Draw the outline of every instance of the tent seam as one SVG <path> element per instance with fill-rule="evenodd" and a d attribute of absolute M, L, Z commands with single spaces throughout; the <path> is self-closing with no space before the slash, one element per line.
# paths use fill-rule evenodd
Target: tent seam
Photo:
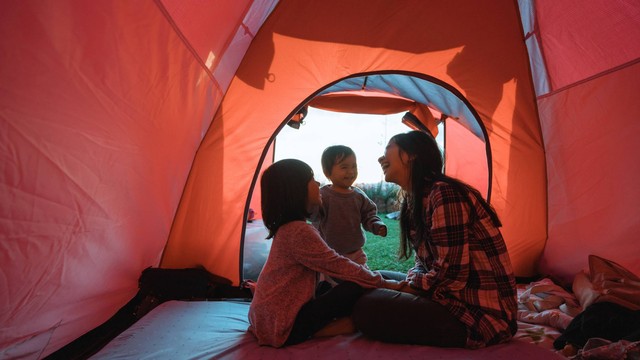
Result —
<path fill-rule="evenodd" d="M 553 91 L 554 84 L 551 80 L 551 76 L 548 69 L 547 64 L 547 57 L 545 51 L 543 39 L 542 39 L 540 27 L 538 19 L 538 13 L 534 2 L 533 16 L 534 20 L 533 27 L 531 33 L 536 35 L 532 37 L 532 41 L 537 41 L 540 54 L 540 59 L 543 65 L 544 73 L 545 78 L 546 76 L 547 83 L 550 90 L 549 92 Z M 529 54 L 530 63 L 531 65 L 531 54 Z M 520 18 L 522 22 L 522 17 L 520 17 Z M 535 85 L 534 90 L 535 92 Z M 533 72 L 532 75 L 533 78 Z"/>
<path fill-rule="evenodd" d="M 246 33 L 250 34 L 252 39 L 251 42 L 255 38 L 255 34 L 251 32 L 249 28 L 245 25 L 245 19 L 250 8 L 252 3 L 248 2 L 243 12 L 243 16 L 239 20 L 234 28 L 234 29 L 238 29 L 242 27 Z M 221 50 L 221 54 L 225 54 L 234 37 L 230 36 L 227 39 L 224 45 Z M 212 67 L 217 67 L 221 60 L 222 60 L 223 56 L 216 56 Z"/>
<path fill-rule="evenodd" d="M 168 22 L 182 41 L 185 46 L 192 54 L 195 59 L 200 65 L 204 70 L 219 91 L 223 90 L 215 77 L 211 71 L 200 57 L 196 51 L 183 33 L 179 29 L 177 25 L 167 10 L 163 5 L 161 0 L 154 0 L 154 1 L 163 15 L 164 15 Z"/>
<path fill-rule="evenodd" d="M 516 0 L 516 6 L 515 8 L 518 13 L 518 19 L 520 19 L 521 27 L 523 35 L 523 46 L 529 60 L 529 77 L 533 98 L 533 103 L 536 104 L 535 108 L 535 112 L 537 120 L 537 129 L 539 133 L 541 144 L 541 148 L 544 159 L 544 181 L 545 185 L 544 189 L 545 203 L 545 245 L 548 240 L 549 225 L 549 200 L 548 196 L 549 190 L 549 178 L 547 169 L 548 165 L 546 150 L 546 143 L 541 123 L 539 110 L 537 105 L 538 101 L 534 77 L 534 67 L 531 60 L 532 56 L 526 43 L 530 39 L 531 41 L 538 42 L 538 47 L 540 50 L 540 59 L 543 63 L 544 75 L 548 86 L 551 86 L 548 71 L 546 67 L 546 59 L 541 41 L 540 30 L 538 24 L 535 3 L 532 4 L 533 10 L 533 27 L 530 32 L 524 34 L 524 29 L 523 18 Z M 537 263 L 534 270 L 538 272 Z"/>
<path fill-rule="evenodd" d="M 539 100 L 556 95 L 569 89 L 583 84 L 604 76 L 609 74 L 634 65 L 640 62 L 640 57 L 635 59 L 627 62 L 617 66 L 604 71 L 600 72 L 578 81 L 566 85 L 562 87 L 544 94 L 537 97 L 537 100 Z"/>

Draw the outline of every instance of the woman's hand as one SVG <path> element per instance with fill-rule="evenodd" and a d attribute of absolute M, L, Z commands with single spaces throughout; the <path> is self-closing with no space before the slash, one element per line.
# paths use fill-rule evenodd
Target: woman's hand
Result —
<path fill-rule="evenodd" d="M 413 295 L 422 296 L 425 294 L 423 290 L 416 289 L 410 286 L 408 281 L 401 281 L 389 280 L 385 280 L 385 285 L 384 283 L 383 288 L 385 288 L 402 292 L 408 293 Z"/>

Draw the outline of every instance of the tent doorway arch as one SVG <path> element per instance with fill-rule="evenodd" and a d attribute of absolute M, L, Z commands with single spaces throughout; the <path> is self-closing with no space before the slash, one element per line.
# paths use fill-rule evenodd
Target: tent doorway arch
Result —
<path fill-rule="evenodd" d="M 277 137 L 288 123 L 299 131 L 300 120 L 295 117 L 306 107 L 340 113 L 387 115 L 406 112 L 410 115 L 402 117 L 402 122 L 410 128 L 430 131 L 435 137 L 442 128 L 446 129 L 442 135 L 445 154 L 445 173 L 460 178 L 478 188 L 485 197 L 490 200 L 491 188 L 491 149 L 485 128 L 469 101 L 452 86 L 440 80 L 425 74 L 389 70 L 357 74 L 337 80 L 319 89 L 294 108 L 275 130 L 263 150 L 261 158 L 254 174 L 245 207 L 245 218 L 242 234 L 240 256 L 241 274 L 245 275 L 256 276 L 268 254 L 269 247 L 264 239 L 266 232 L 261 226 L 259 178 L 261 174 L 274 160 Z M 325 147 L 331 145 L 330 134 L 317 134 L 328 138 Z M 257 226 L 249 216 L 256 216 Z"/>

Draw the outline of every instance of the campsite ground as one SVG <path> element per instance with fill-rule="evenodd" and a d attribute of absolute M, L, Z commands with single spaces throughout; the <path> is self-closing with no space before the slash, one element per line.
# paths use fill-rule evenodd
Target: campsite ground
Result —
<path fill-rule="evenodd" d="M 399 221 L 394 219 L 390 219 L 385 216 L 387 214 L 379 214 L 387 226 L 388 232 L 386 237 L 377 236 L 367 232 L 367 240 L 365 244 L 364 249 L 368 257 L 367 264 L 371 270 L 392 270 L 404 273 L 414 265 L 412 256 L 407 260 L 400 261 L 397 257 L 399 241 Z"/>

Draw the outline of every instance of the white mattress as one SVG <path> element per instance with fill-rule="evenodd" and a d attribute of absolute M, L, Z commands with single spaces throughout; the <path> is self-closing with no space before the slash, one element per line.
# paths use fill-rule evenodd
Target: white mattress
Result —
<path fill-rule="evenodd" d="M 520 339 L 515 339 L 509 343 L 477 350 L 449 349 L 424 346 L 390 344 L 369 340 L 359 334 L 313 339 L 297 345 L 278 349 L 258 345 L 254 336 L 247 332 L 249 302 L 224 301 L 198 301 L 194 302 L 172 301 L 163 303 L 118 336 L 90 359 L 195 359 L 388 359 L 500 359 L 511 360 L 566 359 L 551 350 Z"/>

